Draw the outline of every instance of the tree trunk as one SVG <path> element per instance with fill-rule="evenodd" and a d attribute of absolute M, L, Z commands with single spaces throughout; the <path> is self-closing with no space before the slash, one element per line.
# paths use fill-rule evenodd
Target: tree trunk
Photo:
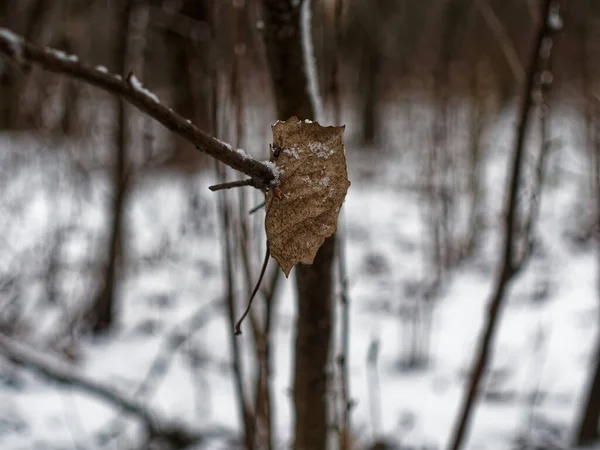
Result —
<path fill-rule="evenodd" d="M 96 334 L 108 331 L 113 324 L 116 295 L 117 276 L 122 258 L 123 239 L 122 241 L 124 207 L 127 189 L 125 175 L 127 154 L 126 150 L 127 142 L 127 129 L 126 106 L 124 100 L 119 99 L 117 112 L 116 151 L 116 159 L 113 171 L 113 195 L 111 224 L 108 245 L 108 260 L 102 286 L 87 316 L 87 321 L 92 331 Z M 119 61 L 119 72 L 125 76 L 127 61 L 127 43 L 129 31 L 129 23 L 134 0 L 126 0 L 122 16 L 117 48 L 117 57 Z"/>
<path fill-rule="evenodd" d="M 295 435 L 294 450 L 325 450 L 327 446 L 328 428 L 328 377 L 327 372 L 333 323 L 332 292 L 335 237 L 332 236 L 322 245 L 312 265 L 298 265 L 296 269 L 298 312 L 296 327 L 294 382 Z M 291 0 L 262 0 L 265 26 L 264 35 L 269 67 L 274 89 L 278 118 L 284 120 L 296 115 L 300 119 L 314 119 L 315 108 L 309 92 L 306 64 L 301 38 L 301 10 L 305 8 L 304 14 L 310 13 L 310 3 L 297 5 Z"/>
<path fill-rule="evenodd" d="M 591 80 L 595 74 L 597 68 L 592 66 L 592 46 L 591 39 L 597 36 L 592 36 L 593 28 L 589 18 L 584 24 L 583 28 L 582 39 L 584 47 L 582 60 L 583 64 L 582 68 L 584 95 L 586 103 L 585 111 L 587 132 L 587 143 L 591 165 L 593 169 L 591 186 L 596 190 L 596 226 L 600 228 L 600 137 L 599 133 L 600 121 L 600 110 L 593 97 L 594 93 L 591 87 Z M 596 344 L 595 367 L 584 404 L 580 423 L 577 431 L 576 444 L 580 446 L 589 444 L 600 439 L 599 425 L 600 419 L 600 330 Z M 598 292 L 600 298 L 600 248 L 598 248 Z M 592 1 L 587 6 L 593 10 Z"/>
<path fill-rule="evenodd" d="M 577 433 L 576 444 L 579 446 L 588 445 L 600 439 L 599 427 L 600 417 L 600 338 L 596 346 L 596 358 L 593 378 L 590 383 L 590 386 L 585 404 L 582 419 Z"/>

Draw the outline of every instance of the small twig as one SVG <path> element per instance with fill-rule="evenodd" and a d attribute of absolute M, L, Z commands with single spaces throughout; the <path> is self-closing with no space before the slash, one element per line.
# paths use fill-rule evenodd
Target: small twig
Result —
<path fill-rule="evenodd" d="M 195 313 L 185 320 L 185 323 L 177 323 L 167 334 L 163 340 L 161 346 L 143 379 L 132 395 L 134 400 L 145 398 L 148 400 L 148 396 L 151 390 L 157 386 L 161 378 L 168 372 L 171 362 L 176 355 L 179 348 L 214 317 L 211 313 L 217 311 L 221 303 L 221 299 L 213 300 L 197 309 Z M 119 435 L 124 430 L 124 422 L 122 418 L 117 415 L 105 429 L 97 440 L 98 444 L 104 446 Z M 187 330 L 185 333 L 181 330 Z"/>
<path fill-rule="evenodd" d="M 158 428 L 153 415 L 140 404 L 124 397 L 112 389 L 75 373 L 71 368 L 57 361 L 53 360 L 22 344 L 14 341 L 0 333 L 0 352 L 5 358 L 18 365 L 38 373 L 46 378 L 62 384 L 67 385 L 92 395 L 128 412 L 142 420 L 149 428 L 154 430 Z"/>
<path fill-rule="evenodd" d="M 252 292 L 246 309 L 241 317 L 236 324 L 234 330 L 235 335 L 241 335 L 241 325 L 243 321 L 249 312 L 254 298 L 259 289 L 266 270 L 270 256 L 270 251 L 267 245 L 267 249 L 265 253 L 265 257 L 257 283 Z"/>
<path fill-rule="evenodd" d="M 341 382 L 341 400 L 342 404 L 341 417 L 342 424 L 341 431 L 346 434 L 350 433 L 351 427 L 351 419 L 350 415 L 352 407 L 352 402 L 350 396 L 349 357 L 350 323 L 350 301 L 348 285 L 348 280 L 346 264 L 345 239 L 346 235 L 341 231 L 338 235 L 338 270 L 340 286 L 340 301 L 342 313 L 340 339 L 341 353 L 338 360 Z M 348 450 L 348 442 L 346 438 L 340 446 L 341 450 Z"/>
<path fill-rule="evenodd" d="M 102 67 L 94 68 L 81 64 L 75 55 L 69 55 L 51 48 L 44 49 L 37 47 L 26 41 L 20 36 L 5 28 L 0 27 L 0 53 L 11 59 L 20 65 L 26 63 L 34 63 L 51 72 L 62 74 L 95 86 L 128 102 L 146 114 L 159 122 L 169 130 L 194 144 L 196 148 L 236 170 L 254 178 L 259 185 L 267 186 L 275 180 L 274 172 L 265 164 L 252 158 L 243 152 L 234 150 L 231 146 L 209 135 L 161 103 L 156 95 L 145 89 L 132 74 L 124 80 L 121 76 L 112 74 Z"/>
<path fill-rule="evenodd" d="M 229 182 L 222 183 L 210 186 L 209 185 L 209 189 L 214 192 L 215 191 L 234 188 L 239 187 L 250 186 L 260 188 L 255 180 L 250 178 L 251 179 L 240 180 Z"/>
<path fill-rule="evenodd" d="M 261 203 L 250 210 L 248 214 L 251 215 L 253 214 L 265 206 L 265 202 L 263 202 Z"/>
<path fill-rule="evenodd" d="M 228 320 L 231 327 L 235 327 L 236 305 L 234 266 L 234 259 L 231 238 L 231 220 L 228 202 L 228 192 L 225 191 L 218 196 L 219 208 L 219 213 L 221 217 L 223 232 L 222 247 L 225 266 L 224 272 L 226 291 L 226 301 L 228 316 Z M 230 342 L 231 346 L 232 362 L 234 385 L 236 390 L 239 412 L 242 421 L 244 425 L 244 434 L 243 438 L 247 450 L 252 450 L 254 439 L 253 421 L 254 413 L 250 406 L 243 380 L 244 379 L 243 360 L 242 358 L 240 344 L 233 335 Z M 215 169 L 220 180 L 224 180 L 226 171 L 224 167 L 215 164 Z"/>
<path fill-rule="evenodd" d="M 506 29 L 487 0 L 478 0 L 476 3 L 478 10 L 484 19 L 498 43 L 506 61 L 509 66 L 516 81 L 520 84 L 525 80 L 525 70 L 518 53 Z"/>

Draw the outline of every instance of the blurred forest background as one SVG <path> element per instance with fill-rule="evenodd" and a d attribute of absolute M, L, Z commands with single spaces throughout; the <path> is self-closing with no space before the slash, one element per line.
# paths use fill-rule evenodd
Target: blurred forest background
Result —
<path fill-rule="evenodd" d="M 235 177 L 229 170 L 216 168 L 210 159 L 139 112 L 95 88 L 32 65 L 20 66 L 0 57 L 0 135 L 4 154 L 0 156 L 0 332 L 4 339 L 22 341 L 71 365 L 83 357 L 81 334 L 91 330 L 92 342 L 131 321 L 118 303 L 135 302 L 153 282 L 149 274 L 144 288 L 131 288 L 131 278 L 162 265 L 171 268 L 193 267 L 201 277 L 220 279 L 213 293 L 231 317 L 237 317 L 259 270 L 262 253 L 262 222 L 246 212 L 260 202 L 260 196 L 245 194 L 218 197 L 200 193 L 198 177 L 209 176 L 212 181 Z M 394 190 L 418 190 L 422 234 L 427 236 L 420 252 L 424 275 L 405 283 L 404 295 L 419 301 L 390 307 L 403 325 L 400 346 L 402 370 L 420 372 L 430 367 L 431 314 L 455 273 L 490 249 L 490 212 L 486 167 L 492 147 L 488 131 L 501 122 L 514 131 L 515 123 L 504 119 L 520 104 L 541 9 L 539 0 L 312 0 L 312 35 L 324 124 L 347 124 L 345 138 L 356 189 L 385 177 L 374 161 L 389 162 Z M 259 0 L 0 0 L 0 24 L 40 47 L 51 47 L 77 55 L 82 63 L 125 74 L 131 71 L 165 104 L 213 136 L 243 148 L 259 159 L 267 159 L 271 125 L 276 118 L 275 102 L 263 39 L 264 24 Z M 560 3 L 561 31 L 555 35 L 546 68 L 539 74 L 534 99 L 536 156 L 527 177 L 530 217 L 537 218 L 536 205 L 544 183 L 558 183 L 547 160 L 566 143 L 553 132 L 553 118 L 577 129 L 572 145 L 586 170 L 577 173 L 577 200 L 563 237 L 580 250 L 598 248 L 600 207 L 600 0 L 571 0 Z M 278 448 L 269 405 L 270 321 L 270 305 L 262 319 L 253 324 L 254 343 L 235 344 L 228 336 L 220 352 L 234 355 L 222 371 L 243 378 L 234 389 L 239 397 L 251 392 L 253 414 L 263 421 L 266 437 L 256 437 L 243 448 Z M 585 369 L 591 382 L 581 385 L 580 414 L 567 445 L 515 443 L 518 448 L 559 448 L 598 441 L 600 412 L 600 338 Z M 176 181 L 185 193 L 181 215 L 169 225 L 170 200 L 158 196 L 145 201 L 147 227 L 160 222 L 165 233 L 137 239 L 131 216 L 142 191 L 165 180 Z M 148 302 L 160 315 L 132 321 L 140 334 L 168 336 L 161 318 L 177 294 L 150 295 Z M 370 411 L 372 438 L 337 436 L 355 442 L 339 448 L 429 448 L 400 446 L 396 439 L 380 440 L 380 413 Z M 193 440 L 180 429 L 160 433 L 152 427 L 140 448 L 186 448 Z M 377 280 L 394 278 L 384 256 L 367 250 L 363 261 L 347 263 Z M 185 251 L 191 235 L 205 236 L 220 228 L 219 248 L 206 247 L 204 256 Z M 539 301 L 549 295 L 551 276 L 538 267 L 534 295 Z M 263 295 L 274 308 L 280 280 L 276 269 L 266 279 Z M 211 363 L 190 344 L 185 353 L 195 374 Z M 123 432 L 120 425 L 111 422 L 112 429 L 87 448 L 100 448 Z M 7 363 L 0 366 L 0 383 L 17 386 L 19 378 Z M 349 246 L 364 233 L 349 222 L 345 236 Z M 527 230 L 535 258 L 542 258 L 535 231 Z M 6 417 L 0 417 L 0 436 L 17 426 Z M 166 362 L 159 358 L 151 377 L 164 376 Z M 370 343 L 369 363 L 376 365 L 378 342 Z M 243 376 L 240 361 L 244 361 L 254 378 Z M 82 202 L 96 203 L 95 213 L 88 213 Z M 29 216 L 34 199 L 45 204 Z M 230 448 L 241 443 L 224 432 Z M 398 161 L 409 161 L 415 169 L 401 169 Z M 141 397 L 153 390 L 149 381 L 140 392 Z M 346 279 L 339 279 L 336 288 L 344 292 Z M 199 319 L 184 308 L 192 325 Z M 177 344 L 168 344 L 166 354 L 176 351 Z"/>

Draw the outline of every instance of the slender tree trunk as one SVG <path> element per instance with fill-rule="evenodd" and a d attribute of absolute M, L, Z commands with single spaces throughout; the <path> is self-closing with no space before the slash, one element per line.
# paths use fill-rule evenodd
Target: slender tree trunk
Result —
<path fill-rule="evenodd" d="M 590 381 L 590 385 L 584 407 L 583 412 L 582 419 L 577 432 L 576 443 L 579 446 L 587 445 L 600 440 L 599 426 L 600 420 L 600 341 L 596 345 L 595 365 L 593 377 Z"/>
<path fill-rule="evenodd" d="M 116 159 L 113 171 L 113 199 L 111 211 L 111 222 L 110 226 L 108 260 L 102 286 L 88 314 L 88 323 L 94 333 L 101 333 L 110 329 L 113 323 L 115 304 L 117 293 L 117 276 L 122 256 L 122 247 L 123 216 L 126 197 L 126 186 L 125 175 L 127 154 L 126 150 L 127 140 L 126 106 L 124 100 L 119 100 L 117 114 Z M 129 31 L 129 22 L 134 0 L 126 0 L 122 16 L 122 22 L 119 28 L 120 32 L 117 49 L 119 61 L 119 72 L 125 75 L 127 63 L 127 42 Z"/>
<path fill-rule="evenodd" d="M 379 83 L 381 63 L 381 59 L 379 55 L 377 46 L 368 38 L 363 48 L 363 53 L 360 71 L 360 94 L 362 97 L 361 111 L 362 115 L 362 141 L 363 145 L 371 145 L 375 143 L 379 132 L 379 119 L 378 115 L 379 103 Z"/>
<path fill-rule="evenodd" d="M 296 272 L 298 312 L 296 330 L 294 372 L 295 450 L 326 450 L 328 430 L 328 383 L 327 367 L 329 362 L 333 323 L 332 304 L 332 290 L 335 237 L 333 236 L 323 244 L 312 265 L 297 265 Z M 316 111 L 309 91 L 305 57 L 302 46 L 301 23 L 301 8 L 309 9 L 311 4 L 305 5 L 289 0 L 262 0 L 265 26 L 264 35 L 270 72 L 274 88 L 278 118 L 284 120 L 296 115 L 299 119 L 313 119 Z"/>
<path fill-rule="evenodd" d="M 479 342 L 468 383 L 468 388 L 464 393 L 449 444 L 448 450 L 458 450 L 463 448 L 482 380 L 487 370 L 494 338 L 500 319 L 507 292 L 514 277 L 520 269 L 529 253 L 520 256 L 516 254 L 516 243 L 519 238 L 517 227 L 519 220 L 518 201 L 525 158 L 527 157 L 525 144 L 528 131 L 533 100 L 543 55 L 541 51 L 543 41 L 553 34 L 548 19 L 550 8 L 553 0 L 544 0 L 541 10 L 542 12 L 528 69 L 519 115 L 516 138 L 511 163 L 510 179 L 507 188 L 502 243 L 502 257 L 498 277 L 494 282 L 494 287 L 487 311 L 486 321 L 483 328 L 483 334 Z"/>
<path fill-rule="evenodd" d="M 594 169 L 592 180 L 590 184 L 596 193 L 596 227 L 600 227 L 600 110 L 600 106 L 595 98 L 591 80 L 595 74 L 592 65 L 593 57 L 591 39 L 598 36 L 592 35 L 593 29 L 589 18 L 584 25 L 582 36 L 584 48 L 582 62 L 582 68 L 586 123 L 586 143 L 589 149 L 588 153 Z M 583 404 L 581 420 L 577 431 L 576 440 L 576 445 L 586 445 L 600 439 L 599 423 L 600 419 L 600 329 L 596 344 L 595 366 L 592 373 L 586 399 Z M 598 248 L 598 292 L 600 298 L 600 248 Z M 590 1 L 588 6 L 593 8 Z"/>

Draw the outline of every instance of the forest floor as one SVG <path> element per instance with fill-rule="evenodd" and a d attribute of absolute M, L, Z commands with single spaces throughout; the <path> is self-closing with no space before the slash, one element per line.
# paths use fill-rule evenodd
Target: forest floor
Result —
<path fill-rule="evenodd" d="M 168 368 L 143 400 L 155 413 L 200 429 L 240 430 L 229 356 L 230 329 L 224 307 L 210 308 L 224 293 L 217 195 L 206 188 L 215 181 L 212 172 L 192 178 L 159 175 L 139 181 L 129 200 L 127 241 L 129 248 L 127 271 L 123 274 L 116 329 L 102 339 L 77 338 L 66 352 L 56 337 L 66 318 L 77 314 L 96 287 L 91 268 L 97 268 L 106 231 L 107 178 L 101 174 L 84 175 L 68 158 L 56 157 L 53 144 L 26 137 L 0 136 L 0 161 L 3 195 L 0 201 L 2 322 L 18 323 L 13 336 L 46 354 L 71 354 L 73 370 L 132 397 L 159 353 L 169 355 Z M 352 184 L 342 214 L 342 232 L 346 243 L 351 319 L 349 367 L 351 396 L 356 404 L 351 416 L 358 439 L 364 443 L 384 435 L 413 448 L 443 449 L 447 443 L 465 386 L 499 260 L 498 242 L 507 159 L 512 143 L 508 117 L 485 136 L 490 148 L 485 166 L 485 222 L 481 228 L 481 245 L 472 256 L 451 271 L 447 281 L 435 295 L 427 297 L 425 287 L 431 281 L 430 244 L 417 159 L 422 150 L 409 143 L 381 149 L 347 149 Z M 587 165 L 582 151 L 577 151 L 577 125 L 567 121 L 552 128 L 561 145 L 552 153 L 535 235 L 538 244 L 532 258 L 512 284 L 495 343 L 490 371 L 470 428 L 467 449 L 568 448 L 579 411 L 596 339 L 598 316 L 598 252 L 591 243 L 581 244 L 576 238 L 586 219 L 589 193 L 585 191 Z M 14 368 L 10 362 L 0 359 L 0 449 L 60 449 L 135 448 L 141 432 L 134 419 L 85 393 Z M 275 318 L 273 387 L 277 448 L 285 448 L 290 441 L 292 414 L 290 395 L 295 305 L 292 278 L 281 281 Z M 57 289 L 50 302 L 46 270 L 56 237 L 61 237 Z M 116 418 L 126 431 L 117 439 L 101 445 L 99 435 Z M 251 367 L 253 342 L 249 330 L 239 337 L 246 355 L 245 366 Z M 175 352 L 163 349 L 176 332 L 188 338 Z M 262 239 L 262 213 L 257 213 L 252 222 L 257 241 Z M 200 308 L 206 308 L 198 330 L 187 321 Z M 247 205 L 260 203 L 259 193 L 248 194 Z M 238 284 L 240 302 L 245 303 L 245 286 Z M 253 258 L 258 272 L 262 255 L 257 251 Z M 228 448 L 217 439 L 208 448 Z M 521 439 L 536 442 L 543 447 L 528 447 Z"/>

